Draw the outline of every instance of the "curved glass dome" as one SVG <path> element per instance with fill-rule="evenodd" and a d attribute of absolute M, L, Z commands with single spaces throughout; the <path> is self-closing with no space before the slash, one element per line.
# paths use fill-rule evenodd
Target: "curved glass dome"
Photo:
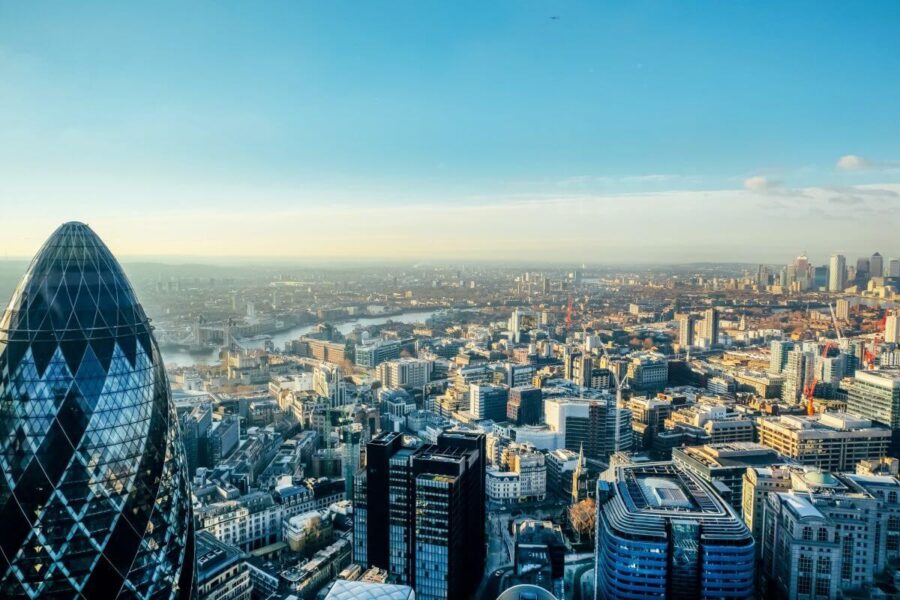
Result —
<path fill-rule="evenodd" d="M 193 586 L 193 529 L 185 461 L 166 375 L 150 324 L 118 262 L 92 230 L 82 223 L 65 223 L 46 241 L 26 272 L 0 322 L 0 566 L 0 597 L 7 598 L 164 598 L 189 597 Z"/>

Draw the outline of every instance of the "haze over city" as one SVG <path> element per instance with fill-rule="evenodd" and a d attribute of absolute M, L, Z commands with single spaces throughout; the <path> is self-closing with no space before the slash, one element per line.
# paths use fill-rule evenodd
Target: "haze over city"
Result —
<path fill-rule="evenodd" d="M 752 3 L 706 7 L 654 2 L 612 6 L 589 3 L 406 3 L 400 5 L 286 2 L 256 12 L 240 6 L 3 4 L 0 22 L 0 194 L 7 231 L 0 245 L 0 257 L 29 257 L 60 220 L 88 221 L 120 256 L 133 257 L 440 258 L 590 262 L 723 260 L 779 263 L 803 251 L 823 259 L 834 252 L 863 255 L 894 242 L 900 198 L 900 85 L 896 3 L 868 3 L 864 11 L 850 4 Z"/>

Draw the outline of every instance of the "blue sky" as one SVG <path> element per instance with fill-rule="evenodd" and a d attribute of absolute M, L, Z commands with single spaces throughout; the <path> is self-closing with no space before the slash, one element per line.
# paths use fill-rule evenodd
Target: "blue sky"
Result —
<path fill-rule="evenodd" d="M 614 260 L 619 254 L 641 258 L 768 260 L 801 250 L 900 253 L 890 217 L 900 202 L 900 2 L 633 2 L 614 3 L 484 2 L 152 3 L 0 3 L 0 200 L 16 231 L 0 245 L 0 256 L 29 255 L 59 220 L 90 221 L 121 253 L 139 255 L 422 256 L 509 256 L 581 260 Z M 761 249 L 756 228 L 779 222 L 776 239 Z M 875 229 L 854 222 L 866 214 L 882 214 Z M 727 240 L 708 234 L 733 220 Z M 629 224 L 604 234 L 612 218 Z M 536 245 L 535 237 L 570 240 Z M 660 217 L 669 225 L 645 228 Z"/>

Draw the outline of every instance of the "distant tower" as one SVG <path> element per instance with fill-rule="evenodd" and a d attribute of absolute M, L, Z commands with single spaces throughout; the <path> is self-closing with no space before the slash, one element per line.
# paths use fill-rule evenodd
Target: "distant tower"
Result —
<path fill-rule="evenodd" d="M 706 343 L 706 347 L 709 348 L 718 343 L 719 327 L 719 312 L 717 308 L 710 308 L 705 311 L 705 316 L 703 326 L 704 339 Z"/>
<path fill-rule="evenodd" d="M 884 269 L 883 258 L 881 254 L 876 251 L 869 260 L 869 272 L 871 277 L 884 277 Z"/>
<path fill-rule="evenodd" d="M 678 338 L 680 349 L 688 349 L 694 345 L 694 335 L 695 317 L 690 314 L 678 314 L 677 319 L 679 325 Z"/>
<path fill-rule="evenodd" d="M 846 286 L 846 259 L 844 255 L 836 254 L 830 258 L 829 273 L 829 281 L 828 290 L 832 292 L 842 292 Z"/>

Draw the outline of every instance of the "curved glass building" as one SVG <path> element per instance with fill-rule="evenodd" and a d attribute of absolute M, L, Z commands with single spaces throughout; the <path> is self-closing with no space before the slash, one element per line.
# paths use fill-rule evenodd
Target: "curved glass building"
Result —
<path fill-rule="evenodd" d="M 673 599 L 754 599 L 754 541 L 748 529 L 730 506 L 703 480 L 672 463 L 646 463 L 616 467 L 612 472 L 612 481 L 598 481 L 597 499 L 598 503 L 595 570 L 595 598 L 605 600 L 658 598 Z"/>
<path fill-rule="evenodd" d="M 149 321 L 115 258 L 90 228 L 80 223 L 66 223 L 49 238 L 30 265 L 0 322 L 0 589 L 2 598 L 187 598 L 193 590 L 194 542 L 186 465 L 166 376 Z"/>

